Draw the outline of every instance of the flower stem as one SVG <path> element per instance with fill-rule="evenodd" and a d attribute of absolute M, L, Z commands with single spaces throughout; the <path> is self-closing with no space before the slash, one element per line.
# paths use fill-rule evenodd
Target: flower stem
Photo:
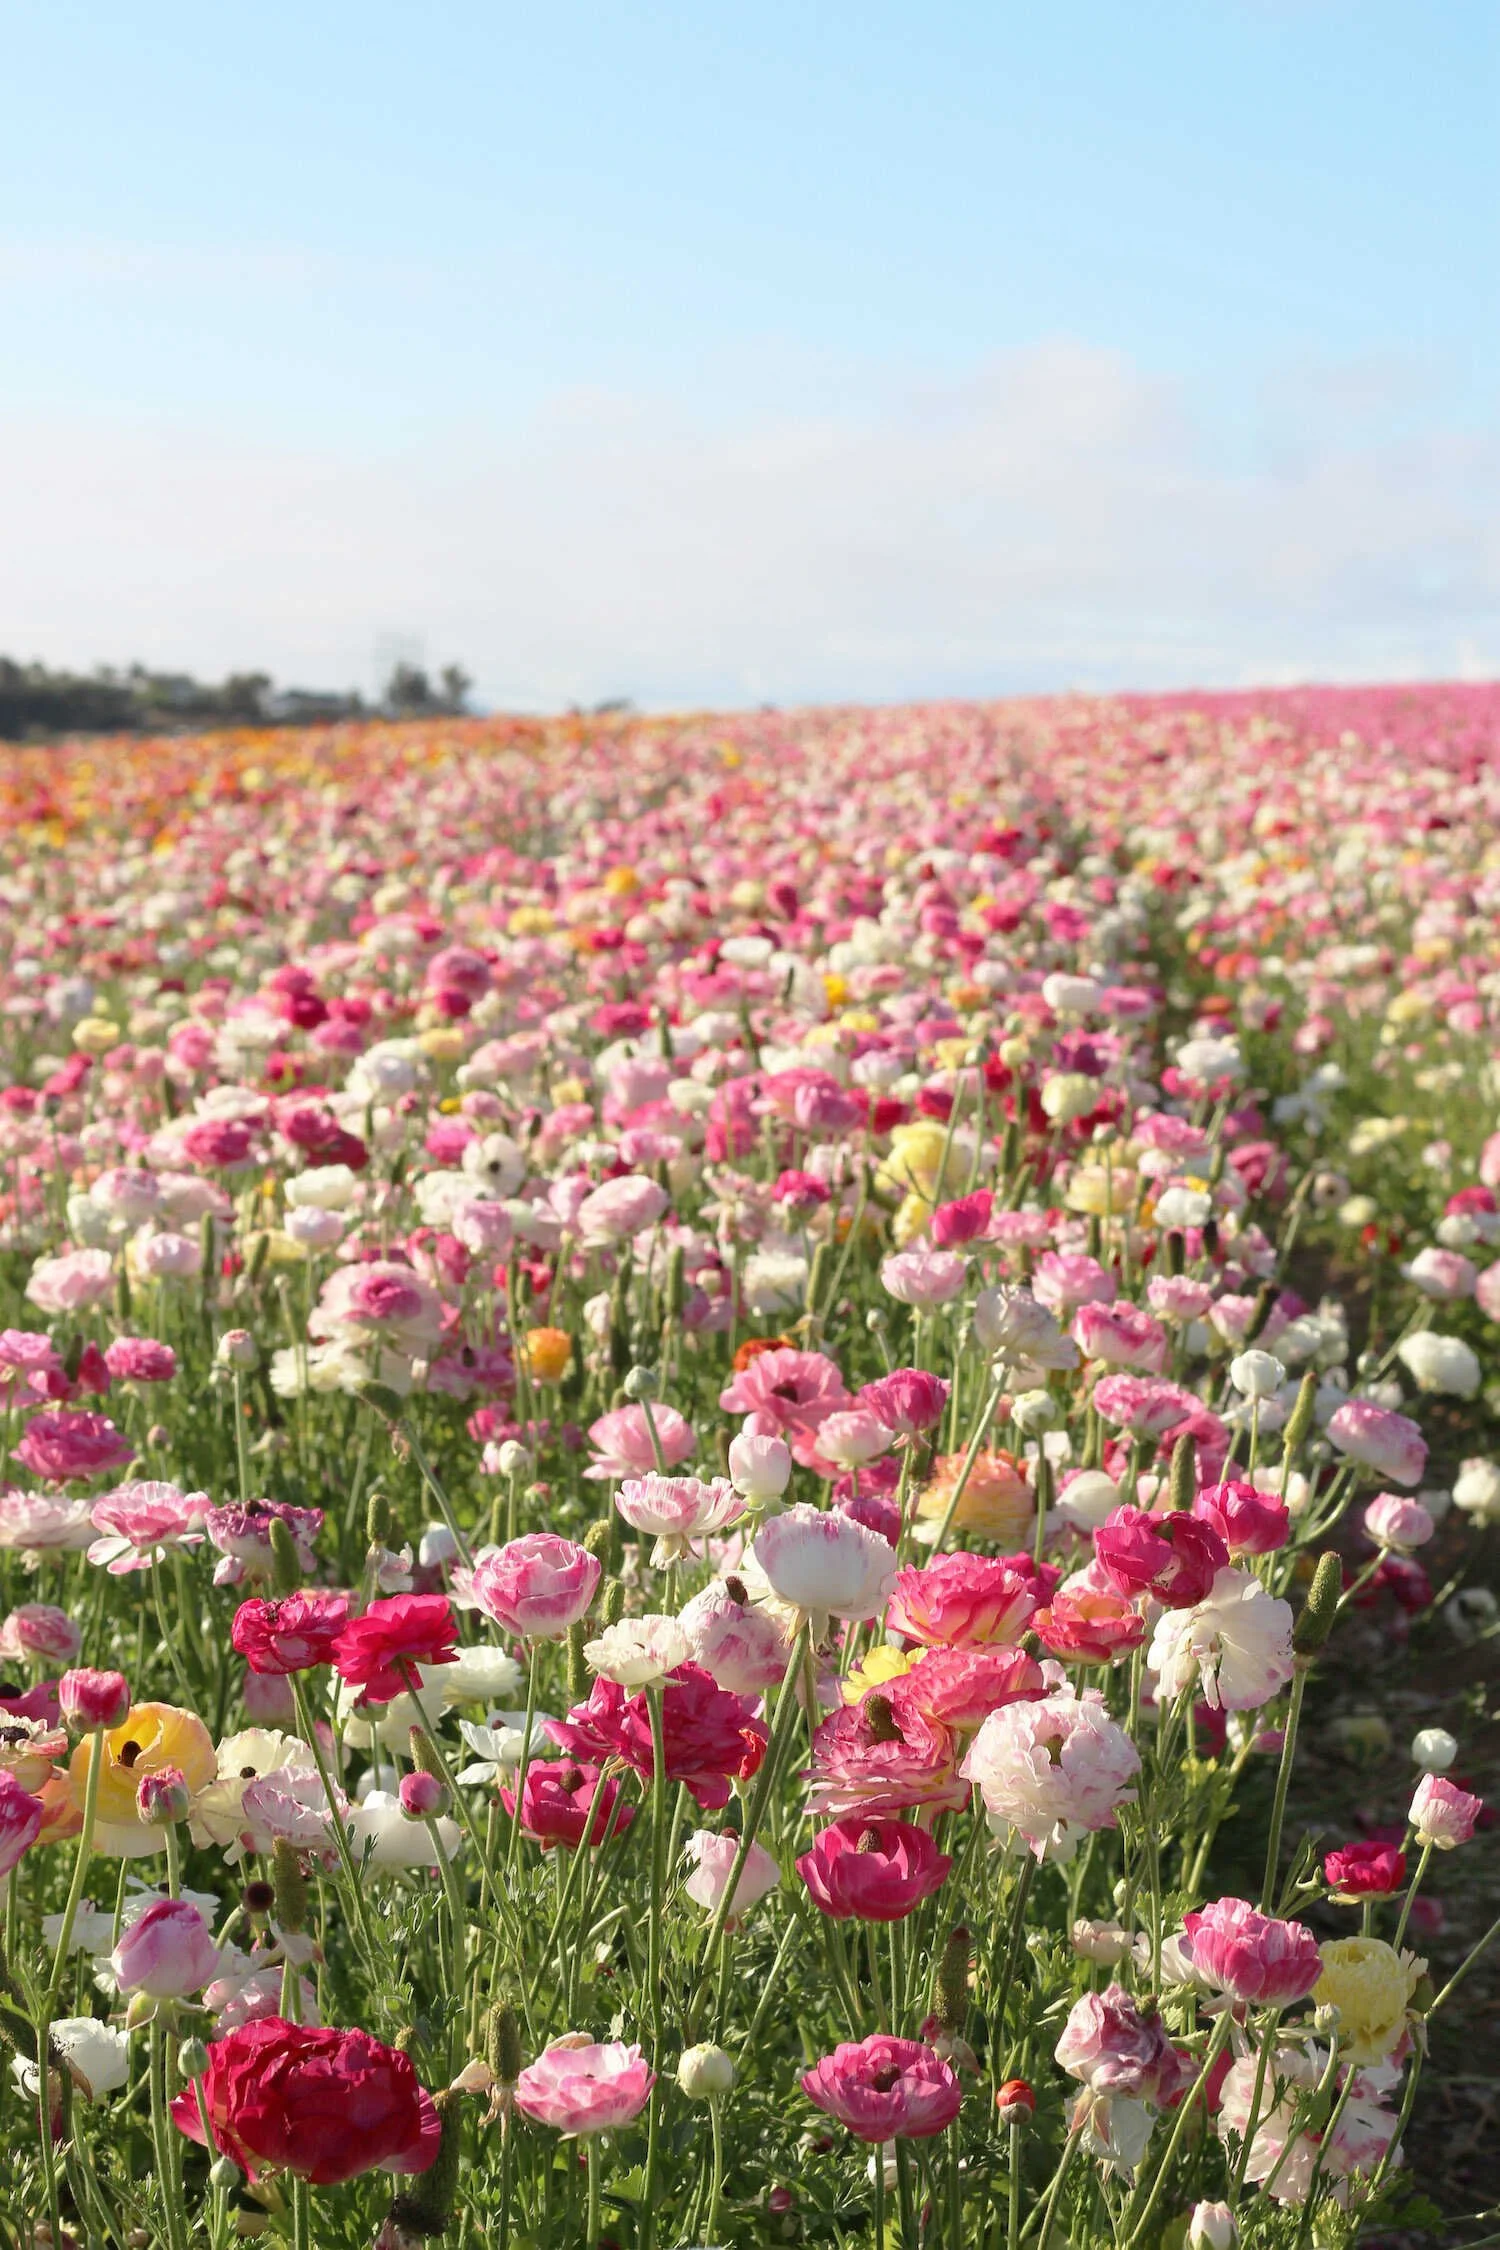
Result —
<path fill-rule="evenodd" d="M 1281 1842 L 1291 1772 L 1294 1759 L 1298 1727 L 1307 1674 L 1304 1663 L 1298 1662 L 1293 1678 L 1271 1818 L 1260 1910 L 1268 1914 L 1274 1911 L 1275 1888 Z"/>

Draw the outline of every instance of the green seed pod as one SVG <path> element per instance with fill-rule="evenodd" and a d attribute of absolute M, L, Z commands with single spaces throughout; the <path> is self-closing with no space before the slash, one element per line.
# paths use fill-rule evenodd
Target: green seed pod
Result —
<path fill-rule="evenodd" d="M 669 1259 L 664 1298 L 664 1312 L 667 1319 L 674 1322 L 681 1322 L 685 1296 L 685 1256 L 682 1245 L 673 1246 Z"/>
<path fill-rule="evenodd" d="M 567 1666 L 567 1685 L 570 1704 L 578 1704 L 586 1699 L 588 1692 L 588 1671 L 584 1653 L 586 1629 L 582 1620 L 575 1620 L 568 1629 L 566 1650 Z"/>
<path fill-rule="evenodd" d="M 205 1296 L 210 1293 L 215 1275 L 215 1223 L 212 1213 L 205 1212 L 200 1221 L 199 1239 L 200 1243 L 202 1289 Z"/>
<path fill-rule="evenodd" d="M 434 1743 L 422 1727 L 414 1724 L 409 1729 L 409 1753 L 415 1769 L 446 1783 L 447 1778 L 441 1757 Z"/>
<path fill-rule="evenodd" d="M 390 1503 L 384 1492 L 377 1489 L 369 1495 L 366 1512 L 366 1538 L 370 1546 L 388 1546 L 393 1526 Z"/>
<path fill-rule="evenodd" d="M 1196 1444 L 1191 1434 L 1183 1434 L 1175 1443 L 1171 1459 L 1169 1479 L 1169 1505 L 1172 1510 L 1185 1511 L 1192 1509 L 1197 1490 Z"/>
<path fill-rule="evenodd" d="M 1257 1292 L 1251 1316 L 1245 1331 L 1244 1342 L 1246 1347 L 1254 1343 L 1263 1331 L 1280 1294 L 1279 1285 L 1269 1280 L 1262 1283 Z"/>
<path fill-rule="evenodd" d="M 486 2020 L 486 2058 L 496 2081 L 502 2086 L 513 2086 L 519 2077 L 523 2064 L 519 2023 L 515 2007 L 508 1999 L 492 2007 Z"/>
<path fill-rule="evenodd" d="M 816 1313 L 829 1279 L 831 1262 L 830 1245 L 825 1241 L 820 1241 L 815 1248 L 809 1270 L 806 1292 L 806 1308 L 809 1314 Z"/>
<path fill-rule="evenodd" d="M 396 2195 L 390 2208 L 388 2224 L 398 2232 L 425 2238 L 441 2237 L 451 2225 L 458 2182 L 462 2133 L 462 2094 L 450 2088 L 434 2093 L 432 2100 L 441 2122 L 441 2137 L 437 2156 L 411 2189 Z"/>
<path fill-rule="evenodd" d="M 377 1382 L 366 1382 L 359 1385 L 356 1395 L 389 1423 L 399 1423 L 403 1412 L 403 1404 L 398 1394 L 388 1386 Z"/>
<path fill-rule="evenodd" d="M 1103 1226 L 1099 1214 L 1095 1213 L 1088 1217 L 1088 1255 L 1096 1261 L 1100 1260 L 1103 1244 Z"/>
<path fill-rule="evenodd" d="M 1055 1503 L 1055 1481 L 1052 1463 L 1044 1449 L 1039 1452 L 1035 1467 L 1035 1505 L 1038 1516 L 1043 1519 Z"/>
<path fill-rule="evenodd" d="M 273 1516 L 268 1531 L 272 1560 L 272 1586 L 275 1596 L 285 1596 L 296 1591 L 302 1580 L 302 1567 L 293 1538 L 284 1520 Z"/>
<path fill-rule="evenodd" d="M 613 1550 L 615 1525 L 612 1515 L 594 1520 L 585 1533 L 583 1544 L 586 1551 L 600 1561 L 606 1564 Z"/>
<path fill-rule="evenodd" d="M 1293 1631 L 1293 1648 L 1295 1656 L 1310 1657 L 1323 1647 L 1332 1629 L 1342 1591 L 1343 1576 L 1341 1560 L 1335 1552 L 1327 1551 L 1319 1560 L 1302 1609 L 1296 1620 Z"/>
<path fill-rule="evenodd" d="M 274 1842 L 272 1876 L 275 1901 L 275 1920 L 282 1929 L 293 1934 L 301 1932 L 306 1922 L 308 1894 L 307 1882 L 297 1851 L 284 1837 L 277 1837 Z"/>
<path fill-rule="evenodd" d="M 1166 1240 L 1166 1264 L 1168 1274 L 1174 1277 L 1181 1276 L 1185 1269 L 1185 1238 L 1181 1230 L 1174 1229 L 1169 1231 Z"/>
<path fill-rule="evenodd" d="M 246 1279 L 252 1288 L 258 1283 L 267 1263 L 270 1246 L 269 1232 L 262 1230 L 256 1236 L 246 1268 Z"/>
<path fill-rule="evenodd" d="M 132 1315 L 132 1295 L 128 1272 L 122 1264 L 117 1276 L 115 1292 L 115 1302 L 118 1315 L 122 1323 L 128 1323 Z"/>
<path fill-rule="evenodd" d="M 958 1925 L 951 1931 L 940 1958 L 937 1975 L 939 2020 L 944 2031 L 954 2034 L 960 2033 L 967 2018 L 969 2003 L 969 1975 L 971 1948 L 971 1933 L 966 1925 Z"/>
<path fill-rule="evenodd" d="M 1303 1376 L 1293 1408 L 1284 1427 L 1283 1438 L 1284 1455 L 1289 1459 L 1293 1458 L 1308 1436 L 1313 1426 L 1318 1384 L 1316 1374 L 1310 1370 Z"/>
<path fill-rule="evenodd" d="M 887 1697 L 872 1693 L 865 1698 L 863 1706 L 869 1725 L 871 1739 L 876 1742 L 891 1742 L 901 1740 L 900 1730 L 895 1721 L 893 1706 Z"/>
<path fill-rule="evenodd" d="M 190 2038 L 182 2042 L 177 2055 L 177 2067 L 183 2078 L 189 2080 L 199 2077 L 208 2069 L 210 2057 L 208 2047 L 201 2039 Z"/>
<path fill-rule="evenodd" d="M 606 1630 L 618 1622 L 623 1614 L 625 1603 L 625 1587 L 618 1578 L 611 1577 L 605 1581 L 598 1607 L 600 1622 Z"/>
<path fill-rule="evenodd" d="M 1013 1119 L 1006 1122 L 1002 1140 L 999 1171 L 1001 1179 L 1007 1179 L 1016 1171 L 1020 1150 L 1020 1139 L 1018 1126 Z"/>

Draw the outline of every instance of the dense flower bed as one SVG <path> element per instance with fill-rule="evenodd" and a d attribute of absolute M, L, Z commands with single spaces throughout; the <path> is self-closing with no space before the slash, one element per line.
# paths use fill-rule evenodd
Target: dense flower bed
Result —
<path fill-rule="evenodd" d="M 1295 1812 L 1297 1742 L 1352 1611 L 1438 1617 L 1466 1648 L 1496 1630 L 1477 1556 L 1500 1507 L 1488 1359 L 1499 1307 L 1500 691 L 1457 688 L 379 729 L 17 752 L 0 759 L 0 1392 L 0 1845 L 6 2218 L 28 2244 L 597 2243 L 635 2250 L 788 2241 L 917 2246 L 1345 2245 L 1411 2216 L 1401 2153 L 1429 2042 L 1477 1956 L 1428 1957 L 1444 1855 L 1488 1848 L 1462 1740 L 1430 1726 L 1413 1743 L 1404 1823 L 1322 1834 Z"/>

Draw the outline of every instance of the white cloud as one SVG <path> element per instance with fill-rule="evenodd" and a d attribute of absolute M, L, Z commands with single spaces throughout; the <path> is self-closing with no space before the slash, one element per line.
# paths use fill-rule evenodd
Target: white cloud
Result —
<path fill-rule="evenodd" d="M 419 634 L 432 662 L 461 657 L 492 701 L 537 707 L 625 692 L 646 703 L 901 697 L 1087 684 L 1159 686 L 1276 677 L 1387 677 L 1472 671 L 1500 641 L 1500 438 L 1492 431 L 1383 436 L 1379 413 L 1345 417 L 1349 388 L 1321 380 L 1276 401 L 1277 423 L 1247 461 L 1197 428 L 1180 395 L 1114 354 L 1060 341 L 1002 358 L 964 384 L 841 416 L 782 414 L 727 430 L 653 402 L 576 392 L 507 440 L 449 431 L 418 450 L 307 455 L 139 425 L 11 424 L 0 438 L 0 619 L 9 652 L 77 662 L 139 658 L 216 673 L 257 663 L 305 684 L 366 683 L 381 634 Z"/>

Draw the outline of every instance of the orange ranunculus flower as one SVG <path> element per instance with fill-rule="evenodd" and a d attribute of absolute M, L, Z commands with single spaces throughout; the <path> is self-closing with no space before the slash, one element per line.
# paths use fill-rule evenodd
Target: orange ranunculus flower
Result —
<path fill-rule="evenodd" d="M 528 1328 L 523 1338 L 522 1350 L 528 1372 L 534 1381 L 545 1384 L 560 1382 L 568 1371 L 572 1358 L 572 1340 L 566 1331 L 550 1326 Z"/>
<path fill-rule="evenodd" d="M 77 1836 L 82 1826 L 82 1809 L 74 1803 L 69 1776 L 66 1771 L 53 1771 L 37 1793 L 43 1805 L 43 1820 L 36 1841 L 41 1847 Z"/>
<path fill-rule="evenodd" d="M 128 1857 L 148 1855 L 164 1848 L 164 1829 L 138 1818 L 136 1796 L 141 1776 L 169 1767 L 179 1768 L 193 1797 L 216 1777 L 216 1758 L 210 1731 L 194 1713 L 163 1703 L 148 1703 L 134 1707 L 120 1725 L 102 1735 L 104 1762 L 100 1773 L 94 1848 L 106 1855 Z M 93 1751 L 92 1738 L 85 1738 L 75 1749 L 68 1769 L 71 1801 L 82 1810 Z"/>

